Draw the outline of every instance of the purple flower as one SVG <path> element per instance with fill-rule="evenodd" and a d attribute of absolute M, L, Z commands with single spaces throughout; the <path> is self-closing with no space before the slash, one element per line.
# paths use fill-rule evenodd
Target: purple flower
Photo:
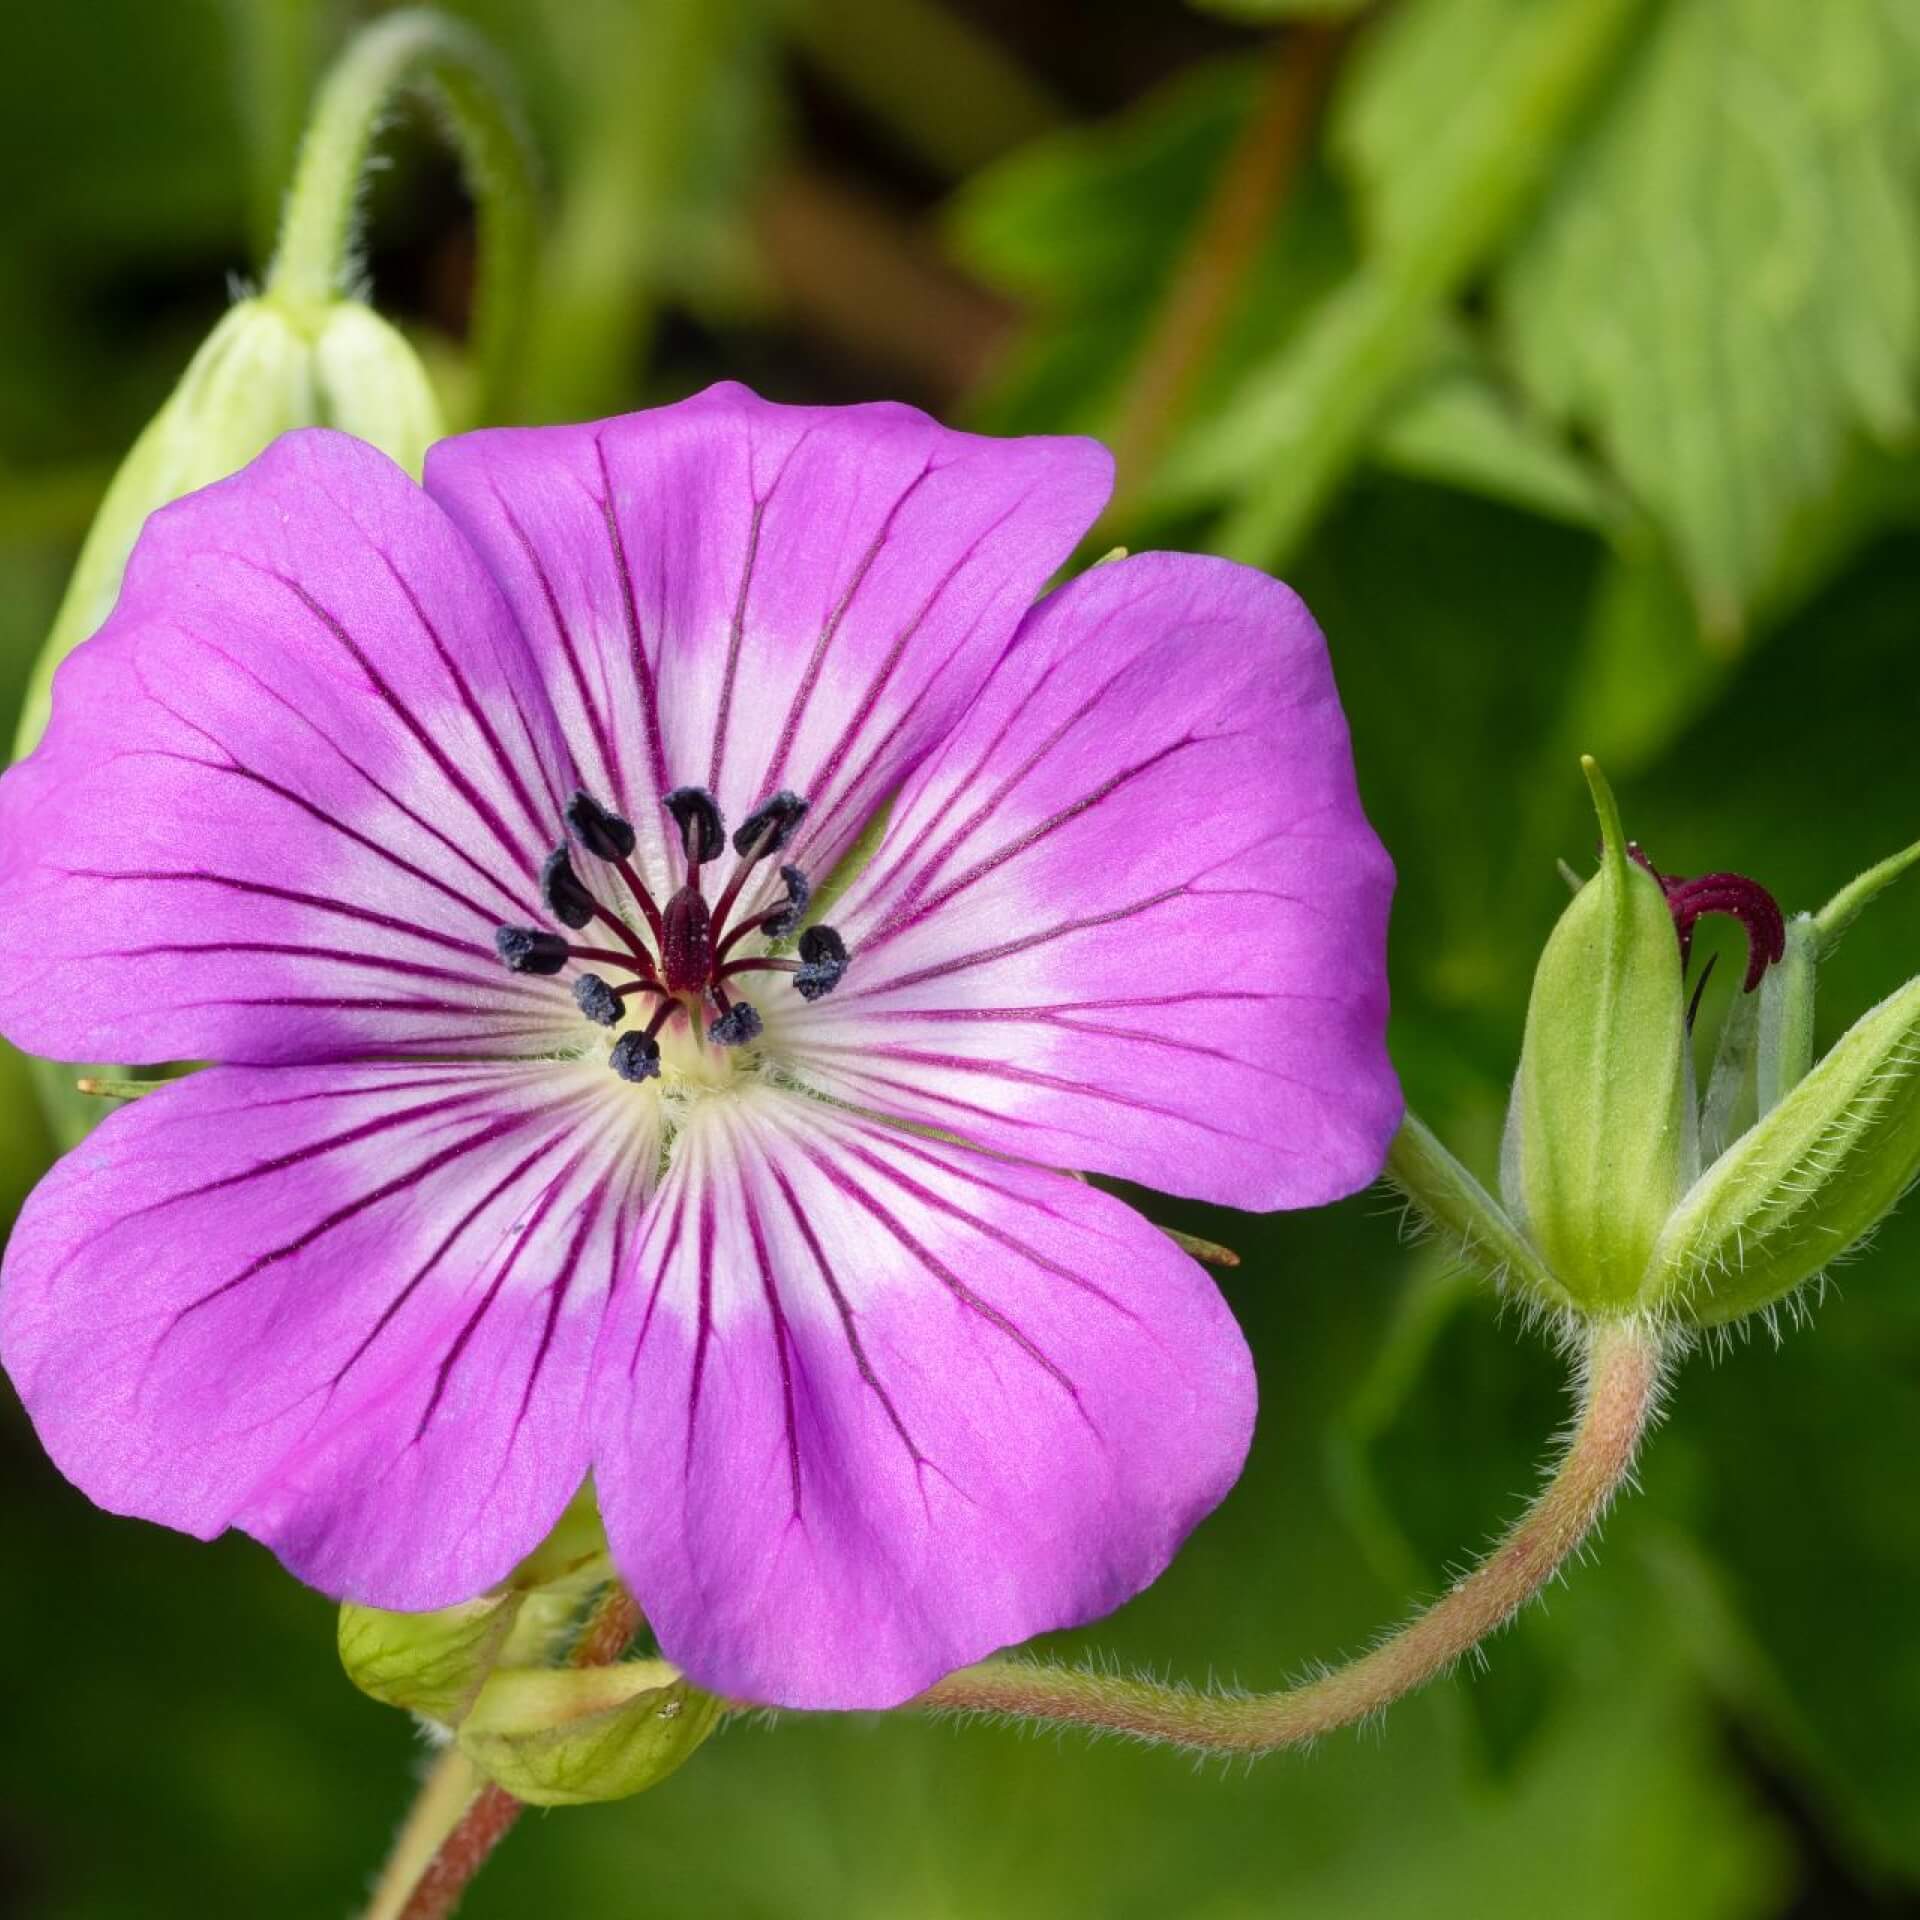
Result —
<path fill-rule="evenodd" d="M 0 784 L 0 1028 L 55 1058 L 219 1062 L 114 1114 L 31 1197 L 6 1254 L 0 1351 L 54 1460 L 96 1502 L 206 1536 L 239 1526 L 328 1593 L 400 1610 L 453 1604 L 506 1575 L 592 1472 L 616 1559 L 671 1658 L 726 1695 L 808 1707 L 884 1706 L 997 1647 L 1105 1612 L 1150 1581 L 1238 1475 L 1255 1406 L 1248 1352 L 1212 1281 L 1165 1235 L 1070 1167 L 1249 1209 L 1325 1203 L 1374 1177 L 1400 1109 L 1383 1042 L 1389 864 L 1363 816 L 1323 640 L 1289 590 L 1235 564 L 1163 553 L 1100 566 L 1033 604 L 1104 502 L 1110 463 L 1089 441 L 982 441 L 897 406 L 789 410 L 719 387 L 679 406 L 586 427 L 471 433 L 434 449 L 423 490 L 356 440 L 304 431 L 147 524 L 112 620 L 64 666 L 46 742 Z"/>

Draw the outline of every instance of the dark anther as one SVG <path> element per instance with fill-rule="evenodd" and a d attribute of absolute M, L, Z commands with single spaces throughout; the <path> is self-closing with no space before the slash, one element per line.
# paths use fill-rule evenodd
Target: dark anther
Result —
<path fill-rule="evenodd" d="M 794 987 L 809 1002 L 822 998 L 837 986 L 847 970 L 848 952 L 841 937 L 831 926 L 817 925 L 802 933 L 799 949 L 801 964 L 794 975 Z"/>
<path fill-rule="evenodd" d="M 567 962 L 569 954 L 568 944 L 556 934 L 533 928 L 502 926 L 495 931 L 494 940 L 497 953 L 508 968 L 517 973 L 548 975 L 556 974 Z"/>
<path fill-rule="evenodd" d="M 661 959 L 665 988 L 673 994 L 703 989 L 710 977 L 713 955 L 710 912 L 707 903 L 694 886 L 683 886 L 669 901 L 664 914 Z"/>
<path fill-rule="evenodd" d="M 646 1033 L 630 1030 L 615 1041 L 609 1055 L 609 1061 L 615 1073 L 623 1080 L 635 1083 L 643 1082 L 660 1074 L 660 1050 L 656 1040 Z"/>
<path fill-rule="evenodd" d="M 763 918 L 760 925 L 768 938 L 781 939 L 792 933 L 797 926 L 809 903 L 811 888 L 805 874 L 796 866 L 786 865 L 781 867 L 780 874 L 787 891 L 786 903 Z"/>
<path fill-rule="evenodd" d="M 593 915 L 594 902 L 573 868 L 568 850 L 561 846 L 547 857 L 541 870 L 541 890 L 544 903 L 551 914 L 564 925 L 576 929 L 584 927 Z"/>
<path fill-rule="evenodd" d="M 808 801 L 784 788 L 755 807 L 732 835 L 734 852 L 744 858 L 758 859 L 784 850 L 808 809 Z"/>
<path fill-rule="evenodd" d="M 748 1044 L 762 1033 L 762 1022 L 756 1008 L 742 999 L 733 1003 L 708 1027 L 708 1037 L 716 1046 L 735 1047 Z"/>
<path fill-rule="evenodd" d="M 626 820 L 604 808 L 583 791 L 577 791 L 565 808 L 565 816 L 581 845 L 598 858 L 608 861 L 624 860 L 632 855 L 636 845 L 635 831 Z"/>
<path fill-rule="evenodd" d="M 663 803 L 680 828 L 683 848 L 690 863 L 699 864 L 719 858 L 725 847 L 725 834 L 721 813 L 713 796 L 705 788 L 685 785 L 664 795 Z"/>
<path fill-rule="evenodd" d="M 620 997 L 605 980 L 596 975 L 588 973 L 579 976 L 573 984 L 573 995 L 581 1012 L 595 1024 L 611 1027 L 619 1023 L 623 1011 Z"/>

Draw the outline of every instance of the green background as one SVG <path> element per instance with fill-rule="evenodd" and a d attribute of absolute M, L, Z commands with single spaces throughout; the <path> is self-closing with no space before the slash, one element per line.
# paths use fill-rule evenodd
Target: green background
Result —
<path fill-rule="evenodd" d="M 1750 872 L 1800 909 L 1920 832 L 1920 475 L 1913 421 L 1920 348 L 1920 6 L 1903 0 L 1425 0 L 1017 5 L 1004 0 L 472 0 L 520 79 L 545 163 L 544 255 L 519 411 L 579 418 L 674 397 L 726 373 L 786 400 L 903 396 L 989 430 L 1095 430 L 1120 445 L 1126 499 L 1101 539 L 1216 548 L 1284 570 L 1328 629 L 1371 813 L 1397 860 L 1394 1046 L 1414 1104 L 1487 1171 L 1535 954 L 1594 835 L 1573 754 L 1601 753 L 1635 832 L 1666 870 Z M 1364 1731 L 1252 1769 L 896 1716 L 735 1724 L 642 1800 L 527 1819 L 477 1886 L 473 1915 L 781 1915 L 1834 1916 L 1920 1912 L 1920 1230 L 1897 1219 L 1777 1349 L 1764 1335 L 1695 1361 L 1598 1552 L 1464 1675 Z M 10 1397 L 0 1408 L 0 1911 L 49 1919 L 349 1912 L 399 1818 L 421 1751 L 408 1723 L 355 1694 L 334 1664 L 331 1610 L 244 1541 L 205 1546 L 97 1513 L 57 1479 Z M 92 0 L 5 12 L 0 67 L 0 702 L 11 712 L 100 488 L 268 238 L 308 91 L 357 13 L 307 0 Z M 1222 1281 L 1255 1346 L 1264 1402 L 1250 1470 L 1155 1591 L 1070 1643 L 1161 1673 L 1268 1686 L 1363 1643 L 1472 1556 L 1524 1497 L 1566 1401 L 1553 1354 L 1399 1227 L 1379 1192 L 1314 1217 L 1181 1216 L 1245 1256 Z M 370 196 L 372 292 L 428 351 L 457 417 L 471 230 L 455 169 L 410 115 Z M 1872 909 L 1822 981 L 1822 1041 L 1920 965 L 1920 882 Z M 21 1062 L 0 1055 L 0 1211 L 9 1214 L 52 1151 Z M 1739 939 L 1711 936 L 1724 961 L 1701 1023 L 1717 1020 Z"/>

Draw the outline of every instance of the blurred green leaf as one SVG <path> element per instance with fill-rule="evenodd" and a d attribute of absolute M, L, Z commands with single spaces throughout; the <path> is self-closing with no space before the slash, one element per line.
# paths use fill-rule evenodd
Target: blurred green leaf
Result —
<path fill-rule="evenodd" d="M 951 242 L 965 266 L 1024 305 L 1030 322 L 1008 363 L 974 404 L 976 423 L 996 432 L 1069 431 L 1112 434 L 1130 373 L 1166 295 L 1169 276 L 1254 108 L 1262 77 L 1258 63 L 1241 61 L 1213 64 L 1183 76 L 1122 116 L 1038 141 L 972 179 L 957 196 L 948 219 Z M 1325 179 L 1312 172 L 1289 199 L 1252 262 L 1212 359 L 1196 384 L 1195 406 L 1203 406 L 1335 281 L 1350 259 L 1338 208 Z"/>
<path fill-rule="evenodd" d="M 1606 74 L 1640 0 L 1414 0 L 1391 15 L 1354 61 L 1336 107 L 1335 143 L 1353 173 L 1367 244 L 1367 262 L 1319 307 L 1298 334 L 1269 352 L 1169 458 L 1161 489 L 1170 502 L 1227 500 L 1231 508 L 1215 542 L 1221 551 L 1260 564 L 1284 563 L 1357 457 L 1387 406 L 1415 372 L 1437 315 L 1494 253 L 1532 201 L 1573 119 Z"/>
<path fill-rule="evenodd" d="M 1519 371 L 1544 407 L 1595 432 L 1622 475 L 1674 541 L 1705 630 L 1732 646 L 1776 569 L 1778 546 L 1798 513 L 1833 488 L 1854 432 L 1895 444 L 1912 435 L 1915 361 L 1920 351 L 1920 116 L 1920 31 L 1909 9 L 1880 0 L 1830 0 L 1816 8 L 1779 7 L 1774 0 L 1670 0 L 1585 147 L 1562 173 L 1538 226 L 1495 290 Z"/>
<path fill-rule="evenodd" d="M 1449 352 L 1388 414 L 1373 444 L 1372 457 L 1384 467 L 1407 476 L 1462 488 L 1572 525 L 1606 532 L 1618 514 L 1604 479 L 1537 418 L 1525 411 L 1468 352 Z"/>

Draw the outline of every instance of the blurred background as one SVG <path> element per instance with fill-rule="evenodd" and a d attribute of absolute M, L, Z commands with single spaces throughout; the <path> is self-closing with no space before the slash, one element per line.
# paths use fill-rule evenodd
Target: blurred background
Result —
<path fill-rule="evenodd" d="M 1094 543 L 1209 548 L 1274 568 L 1301 587 L 1331 636 L 1369 807 L 1397 861 L 1394 1050 L 1415 1105 L 1488 1174 L 1534 956 L 1595 836 L 1574 753 L 1602 756 L 1636 835 L 1665 870 L 1751 872 L 1796 910 L 1920 833 L 1920 114 L 1920 6 L 1913 0 L 1105 0 L 463 0 L 515 70 L 546 168 L 538 296 L 516 409 L 527 420 L 592 416 L 675 398 L 723 374 L 790 401 L 900 396 L 989 431 L 1093 431 L 1118 449 L 1122 495 Z M 1808 1328 L 1694 1361 L 1599 1556 L 1491 1649 L 1490 1664 L 1307 1756 L 1223 1771 L 1128 1748 L 866 1717 L 735 1726 L 644 1799 L 525 1822 L 477 1885 L 471 1914 L 1446 1916 L 1818 1917 L 1920 1914 L 1920 1217 L 1908 1217 L 1832 1286 Z M 362 1894 L 410 1791 L 419 1749 L 405 1719 L 356 1695 L 335 1665 L 332 1611 L 246 1541 L 206 1547 L 94 1512 L 52 1473 L 10 1395 L 0 1406 L 0 1912 L 49 1920 L 213 1914 L 343 1915 Z M 0 89 L 0 706 L 10 716 L 101 488 L 239 282 L 260 272 L 313 81 L 365 8 L 317 0 L 95 0 L 4 10 Z M 1245 1256 L 1223 1281 L 1255 1344 L 1265 1405 L 1246 1479 L 1153 1593 L 1074 1642 L 1162 1672 L 1267 1686 L 1353 1647 L 1445 1580 L 1517 1507 L 1566 1408 L 1559 1363 L 1492 1300 L 1401 1238 L 1379 1194 L 1314 1217 L 1182 1216 Z M 460 349 L 475 248 L 458 173 L 424 115 L 399 117 L 370 201 L 372 296 L 427 352 L 454 418 L 471 402 Z M 1863 921 L 1823 980 L 1823 1041 L 1920 966 L 1920 881 Z M 0 1057 L 0 1219 L 53 1151 L 22 1062 Z"/>

